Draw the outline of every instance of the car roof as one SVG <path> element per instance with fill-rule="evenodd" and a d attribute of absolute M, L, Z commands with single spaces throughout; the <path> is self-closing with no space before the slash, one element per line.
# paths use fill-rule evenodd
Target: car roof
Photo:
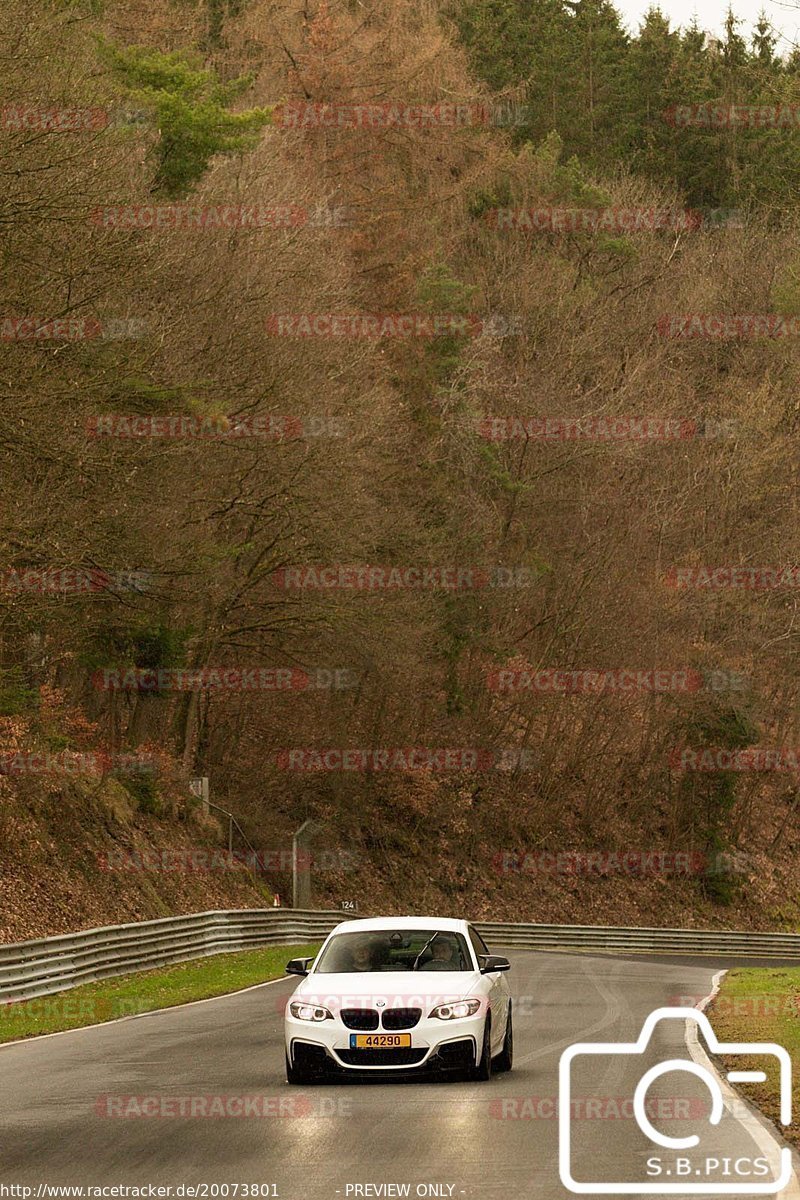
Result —
<path fill-rule="evenodd" d="M 380 918 L 359 919 L 342 922 L 331 932 L 335 934 L 344 931 L 357 932 L 373 932 L 385 930 L 426 929 L 466 933 L 469 923 L 465 920 L 423 916 L 382 917 Z"/>

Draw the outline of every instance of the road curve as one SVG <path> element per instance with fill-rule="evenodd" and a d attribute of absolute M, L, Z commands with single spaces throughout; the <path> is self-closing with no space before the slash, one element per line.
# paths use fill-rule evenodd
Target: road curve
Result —
<path fill-rule="evenodd" d="M 405 1195 L 481 1198 L 563 1197 L 570 1195 L 559 1180 L 557 1103 L 559 1055 L 574 1042 L 634 1042 L 647 1015 L 681 996 L 706 996 L 715 973 L 736 963 L 701 959 L 548 953 L 510 950 L 515 1008 L 516 1069 L 485 1084 L 457 1081 L 334 1083 L 298 1089 L 284 1083 L 281 1010 L 295 983 L 287 980 L 208 1002 L 0 1048 L 0 1184 L 50 1185 L 274 1185 L 279 1200 L 322 1200 Z M 573 1160 L 575 1177 L 585 1181 L 636 1180 L 652 1148 L 623 1107 L 644 1069 L 665 1056 L 688 1057 L 681 1030 L 664 1028 L 646 1059 L 597 1065 L 574 1082 Z M 671 1137 L 695 1132 L 708 1095 L 699 1081 L 671 1075 L 653 1085 L 654 1121 Z M 727 1113 L 716 1135 L 715 1153 L 759 1154 L 748 1126 Z M 211 1114 L 217 1096 L 234 1112 L 251 1104 L 250 1116 L 178 1115 L 189 1097 L 202 1097 Z M 117 1116 L 120 1096 L 156 1099 L 160 1116 Z"/>

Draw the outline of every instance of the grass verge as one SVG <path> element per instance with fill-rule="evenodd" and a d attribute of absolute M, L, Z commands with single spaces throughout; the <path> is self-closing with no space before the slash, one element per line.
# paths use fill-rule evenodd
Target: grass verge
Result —
<path fill-rule="evenodd" d="M 77 987 L 55 995 L 0 1005 L 0 1043 L 37 1035 L 73 1029 L 225 994 L 283 976 L 286 962 L 291 958 L 314 955 L 319 945 L 295 945 L 236 953 L 221 954 L 161 969 L 133 974 Z"/>
<path fill-rule="evenodd" d="M 771 969 L 753 968 L 731 970 L 724 978 L 720 992 L 708 1012 L 715 1033 L 720 1041 L 774 1042 L 784 1047 L 789 1053 L 793 1067 L 793 1125 L 785 1129 L 779 1124 L 779 1066 L 773 1058 L 752 1056 L 736 1064 L 739 1069 L 764 1070 L 767 1075 L 766 1083 L 737 1085 L 745 1096 L 776 1124 L 788 1141 L 800 1150 L 800 967 Z M 734 1061 L 724 1060 L 729 1069 L 733 1069 Z"/>

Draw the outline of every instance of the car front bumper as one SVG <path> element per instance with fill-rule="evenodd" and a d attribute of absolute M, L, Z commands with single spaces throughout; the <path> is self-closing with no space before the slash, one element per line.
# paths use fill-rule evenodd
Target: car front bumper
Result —
<path fill-rule="evenodd" d="M 356 1034 L 336 1018 L 317 1023 L 299 1020 L 288 1014 L 285 1019 L 285 1037 L 287 1057 L 293 1066 L 324 1071 L 387 1073 L 429 1070 L 462 1069 L 477 1065 L 482 1043 L 485 1015 L 479 1012 L 476 1016 L 446 1021 L 425 1017 L 410 1030 L 391 1031 L 410 1034 L 411 1048 L 360 1050 L 351 1048 L 351 1040 Z"/>

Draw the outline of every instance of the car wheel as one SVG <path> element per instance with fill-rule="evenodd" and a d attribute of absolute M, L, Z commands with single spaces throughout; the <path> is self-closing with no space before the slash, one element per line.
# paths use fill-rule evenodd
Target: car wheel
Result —
<path fill-rule="evenodd" d="M 511 1070 L 513 1065 L 513 1041 L 512 1008 L 510 1001 L 509 1005 L 506 1029 L 502 1050 L 495 1061 L 495 1070 L 499 1072 L 506 1072 Z"/>
<path fill-rule="evenodd" d="M 286 1081 L 291 1085 L 304 1085 L 311 1082 L 311 1076 L 305 1071 L 299 1068 L 295 1067 L 291 1064 L 287 1053 L 285 1056 Z"/>
<path fill-rule="evenodd" d="M 477 1066 L 474 1070 L 474 1079 L 481 1081 L 487 1081 L 491 1078 L 492 1072 L 491 1039 L 491 1015 L 487 1014 L 484 1029 L 481 1057 Z"/>

